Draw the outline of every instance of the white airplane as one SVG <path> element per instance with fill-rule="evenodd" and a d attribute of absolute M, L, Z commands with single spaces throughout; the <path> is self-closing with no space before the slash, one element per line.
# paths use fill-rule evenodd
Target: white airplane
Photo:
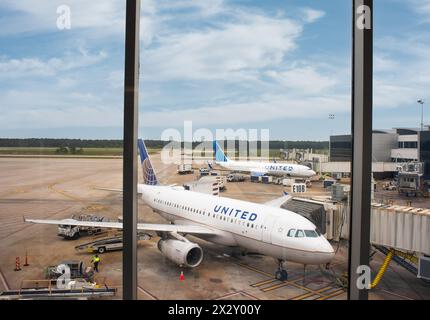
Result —
<path fill-rule="evenodd" d="M 235 161 L 228 158 L 220 147 L 216 141 L 214 141 L 213 146 L 215 153 L 215 163 L 218 165 L 231 171 L 248 172 L 252 175 L 262 176 L 265 175 L 282 176 L 295 177 L 308 178 L 316 175 L 316 172 L 312 170 L 307 166 L 295 164 L 251 161 Z M 212 169 L 210 163 L 209 165 Z"/>
<path fill-rule="evenodd" d="M 264 204 L 260 204 L 184 190 L 182 186 L 165 186 L 159 185 L 143 141 L 139 139 L 138 143 L 142 163 L 144 184 L 138 184 L 138 190 L 146 204 L 172 224 L 155 224 L 139 223 L 137 227 L 139 231 L 155 231 L 160 238 L 158 245 L 159 250 L 172 261 L 181 266 L 196 267 L 203 261 L 203 249 L 184 236 L 192 235 L 214 243 L 232 247 L 241 247 L 250 251 L 273 257 L 279 260 L 279 268 L 275 275 L 278 280 L 286 280 L 288 276 L 287 271 L 283 267 L 283 261 L 291 261 L 304 264 L 325 264 L 331 261 L 335 254 L 331 245 L 317 229 L 314 224 L 305 218 L 293 212 L 279 208 L 290 196 L 284 196 Z M 73 219 L 53 220 L 45 220 L 25 219 L 26 222 L 46 224 L 99 227 L 121 229 L 123 226 L 121 222 L 100 222 L 78 221 Z"/>

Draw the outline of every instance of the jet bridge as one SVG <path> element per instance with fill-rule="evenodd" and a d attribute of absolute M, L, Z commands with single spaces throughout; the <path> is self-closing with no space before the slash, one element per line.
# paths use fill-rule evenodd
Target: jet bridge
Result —
<path fill-rule="evenodd" d="M 394 251 L 394 260 L 401 265 L 421 278 L 430 280 L 430 209 L 373 203 L 371 209 L 371 220 L 370 241 L 373 246 L 382 252 Z M 321 231 L 327 239 L 336 241 L 349 238 L 350 211 L 348 202 L 344 201 L 337 202 L 328 197 L 319 199 L 292 198 L 280 207 L 298 213 L 312 221 Z"/>
<path fill-rule="evenodd" d="M 326 233 L 326 210 L 323 204 L 311 200 L 305 199 L 293 198 L 289 201 L 288 201 L 281 206 L 281 208 L 297 213 L 303 216 L 314 223 L 323 235 Z"/>
<path fill-rule="evenodd" d="M 430 255 L 430 209 L 391 205 L 377 204 L 372 204 L 371 221 L 371 230 L 370 237 L 372 243 L 408 252 L 413 252 Z"/>
<path fill-rule="evenodd" d="M 403 251 L 426 255 L 430 256 L 430 209 L 403 206 L 372 203 L 371 210 L 371 225 L 370 240 L 372 244 Z M 314 198 L 310 199 L 293 197 L 280 207 L 297 213 L 311 220 L 329 240 L 349 239 L 349 234 L 350 212 L 348 203 L 344 201 L 340 202 L 336 202 L 329 198 Z"/>

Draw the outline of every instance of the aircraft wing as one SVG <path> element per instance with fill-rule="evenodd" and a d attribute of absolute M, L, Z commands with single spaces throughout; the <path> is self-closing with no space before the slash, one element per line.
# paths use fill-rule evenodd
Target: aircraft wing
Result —
<path fill-rule="evenodd" d="M 273 207 L 275 207 L 279 208 L 288 201 L 292 198 L 292 196 L 287 194 L 284 195 L 284 196 L 274 199 L 263 204 L 265 205 Z"/>
<path fill-rule="evenodd" d="M 153 224 L 139 223 L 137 226 L 137 230 L 152 231 L 171 232 L 193 234 L 216 234 L 215 230 L 203 226 L 193 225 L 183 225 L 161 224 Z M 48 219 L 47 220 L 33 219 L 24 219 L 25 222 L 39 224 L 62 225 L 80 226 L 89 227 L 111 228 L 116 229 L 122 229 L 124 225 L 120 222 L 106 222 L 84 221 L 80 221 L 73 219 L 52 220 Z"/>

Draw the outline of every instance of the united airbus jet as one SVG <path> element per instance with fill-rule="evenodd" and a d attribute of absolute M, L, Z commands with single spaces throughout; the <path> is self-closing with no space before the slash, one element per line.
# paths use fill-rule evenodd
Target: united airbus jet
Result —
<path fill-rule="evenodd" d="M 215 163 L 220 166 L 228 170 L 234 171 L 251 173 L 251 175 L 260 175 L 258 176 L 266 175 L 305 178 L 309 178 L 317 174 L 316 172 L 306 166 L 297 164 L 267 162 L 249 161 L 237 161 L 229 159 L 225 154 L 216 141 L 214 141 L 213 146 L 215 154 Z"/>
<path fill-rule="evenodd" d="M 160 224 L 139 223 L 137 227 L 138 231 L 155 231 L 160 238 L 158 242 L 158 249 L 169 259 L 180 266 L 193 267 L 199 266 L 203 259 L 203 250 L 200 245 L 188 239 L 186 235 L 191 235 L 214 243 L 230 247 L 240 247 L 253 252 L 273 257 L 278 260 L 278 269 L 275 274 L 276 278 L 280 280 L 286 280 L 288 275 L 282 264 L 286 261 L 315 265 L 329 263 L 333 258 L 335 253 L 332 247 L 311 221 L 296 213 L 280 208 L 289 196 L 285 195 L 277 199 L 261 204 L 189 191 L 180 186 L 166 186 L 160 185 L 153 168 L 143 141 L 139 139 L 138 143 L 143 172 L 143 184 L 138 184 L 138 190 L 146 204 L 170 223 Z M 119 229 L 123 227 L 122 222 L 102 222 L 78 221 L 73 219 L 53 220 L 47 220 L 25 219 L 26 222 L 46 224 L 97 227 Z"/>

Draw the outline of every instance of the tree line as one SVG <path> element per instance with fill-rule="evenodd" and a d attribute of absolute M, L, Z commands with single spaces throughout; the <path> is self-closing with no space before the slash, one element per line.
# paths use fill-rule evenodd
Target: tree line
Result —
<path fill-rule="evenodd" d="M 7 138 L 0 138 L 0 147 L 36 147 L 67 148 L 75 150 L 75 149 L 90 148 L 122 148 L 123 144 L 122 140 L 94 139 L 63 139 L 41 138 L 27 138 L 23 139 Z M 285 141 L 277 140 L 275 141 L 270 141 L 269 144 L 270 149 L 294 149 L 292 148 L 301 149 L 328 149 L 329 145 L 329 141 Z M 148 148 L 162 148 L 170 141 L 156 140 L 145 140 L 145 143 Z M 236 140 L 235 143 L 236 148 L 239 148 L 240 141 Z M 261 145 L 261 141 L 257 141 L 257 148 L 259 149 Z M 193 147 L 194 147 L 201 142 L 193 142 Z"/>

